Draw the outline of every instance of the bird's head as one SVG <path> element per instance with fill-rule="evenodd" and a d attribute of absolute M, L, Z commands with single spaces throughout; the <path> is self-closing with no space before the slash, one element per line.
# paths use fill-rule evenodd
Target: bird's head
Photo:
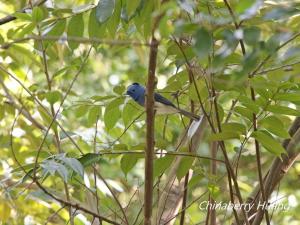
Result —
<path fill-rule="evenodd" d="M 134 83 L 132 84 L 127 87 L 127 91 L 126 94 L 130 96 L 136 101 L 137 101 L 140 96 L 143 95 L 144 95 L 145 89 L 145 88 L 138 83 Z"/>

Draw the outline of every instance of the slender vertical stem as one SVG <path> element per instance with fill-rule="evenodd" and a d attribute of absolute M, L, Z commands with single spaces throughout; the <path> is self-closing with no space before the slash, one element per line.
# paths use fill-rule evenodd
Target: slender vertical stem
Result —
<path fill-rule="evenodd" d="M 185 210 L 187 201 L 188 187 L 188 183 L 190 175 L 189 170 L 185 176 L 184 185 L 184 191 L 182 203 L 182 211 L 180 219 L 180 225 L 184 225 L 185 217 Z M 191 112 L 194 113 L 195 109 L 194 102 L 195 101 L 191 100 L 190 103 Z M 191 71 L 189 70 L 188 69 L 189 73 L 189 82 L 191 85 L 193 81 Z M 192 138 L 189 144 L 189 152 L 192 152 L 192 140 L 193 140 Z M 190 124 L 192 123 L 192 120 L 191 119 Z"/>
<path fill-rule="evenodd" d="M 214 158 L 217 156 L 217 151 L 218 143 L 216 142 L 212 142 L 211 149 L 211 157 Z M 210 225 L 216 225 L 216 210 L 213 208 L 210 213 Z M 213 160 L 209 163 L 211 163 L 211 171 L 212 175 L 216 175 L 217 169 L 217 162 L 214 160 Z M 209 200 L 212 205 L 216 202 L 215 201 L 211 196 Z"/>
<path fill-rule="evenodd" d="M 151 45 L 149 57 L 148 78 L 146 90 L 146 127 L 147 125 L 146 134 L 146 139 L 145 162 L 145 182 L 144 205 L 144 225 L 151 225 L 152 208 L 153 184 L 153 170 L 154 148 L 154 122 L 155 118 L 154 105 L 154 97 L 155 75 L 156 63 L 158 46 L 158 42 L 153 36 L 151 41 Z"/>

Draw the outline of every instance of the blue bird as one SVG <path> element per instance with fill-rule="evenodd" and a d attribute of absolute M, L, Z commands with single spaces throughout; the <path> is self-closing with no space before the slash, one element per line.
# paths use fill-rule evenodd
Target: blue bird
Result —
<path fill-rule="evenodd" d="M 170 101 L 161 95 L 157 93 L 154 93 L 154 100 L 155 100 L 154 104 L 155 110 L 157 114 L 167 114 L 180 113 L 185 116 L 189 117 L 189 118 L 194 120 L 198 120 L 201 118 L 200 117 L 190 112 L 180 109 L 177 107 Z M 130 96 L 137 103 L 142 106 L 145 106 L 145 87 L 144 87 L 138 83 L 134 83 L 128 86 L 126 94 Z"/>

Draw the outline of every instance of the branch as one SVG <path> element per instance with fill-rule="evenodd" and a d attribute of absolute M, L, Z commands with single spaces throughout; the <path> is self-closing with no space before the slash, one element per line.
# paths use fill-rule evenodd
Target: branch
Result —
<path fill-rule="evenodd" d="M 36 180 L 35 181 L 35 182 L 40 189 L 46 194 L 55 200 L 66 206 L 74 208 L 77 210 L 80 210 L 91 215 L 96 218 L 100 218 L 99 219 L 104 221 L 110 224 L 119 225 L 121 225 L 120 224 L 105 217 L 98 215 L 98 214 L 83 207 L 78 204 L 75 204 L 71 202 L 67 201 L 64 200 L 57 197 L 51 193 L 45 188 Z"/>
<path fill-rule="evenodd" d="M 57 41 L 64 42 L 69 41 L 76 42 L 84 44 L 106 44 L 112 46 L 126 46 L 130 45 L 135 46 L 146 46 L 151 47 L 151 43 L 143 42 L 132 40 L 109 40 L 101 39 L 93 37 L 89 38 L 84 37 L 68 36 L 69 37 L 63 36 L 45 36 L 31 35 L 26 37 L 13 40 L 14 41 L 3 43 L 1 46 L 2 49 L 8 49 L 11 45 L 26 42 L 30 40 L 35 40 L 42 41 L 40 40 L 49 41 Z"/>
<path fill-rule="evenodd" d="M 51 114 L 48 110 L 36 97 L 19 79 L 14 75 L 8 71 L 0 64 L 0 70 L 7 74 L 7 75 L 18 83 L 32 98 L 45 112 L 46 114 L 52 118 Z M 68 137 L 72 144 L 83 154 L 82 150 L 80 148 L 73 139 L 66 131 L 62 125 L 61 125 L 54 117 L 55 121 L 64 134 Z"/>
<path fill-rule="evenodd" d="M 36 175 L 36 170 L 38 162 L 39 155 L 44 144 L 46 140 L 48 134 L 52 126 L 56 120 L 56 119 L 63 104 L 70 92 L 73 86 L 79 75 L 83 69 L 85 64 L 88 59 L 92 47 L 91 46 L 83 62 L 72 80 L 71 83 L 62 99 L 62 100 L 59 106 L 50 123 L 47 130 L 46 131 L 43 139 L 37 151 L 35 162 L 34 170 L 33 171 L 35 177 Z"/>
<path fill-rule="evenodd" d="M 233 20 L 236 30 L 238 30 L 240 26 L 237 21 L 234 13 L 232 9 L 227 0 L 224 0 L 224 2 L 226 6 L 227 7 L 230 14 Z M 246 53 L 246 52 L 243 40 L 241 38 L 239 41 L 243 55 L 247 54 Z"/>
<path fill-rule="evenodd" d="M 261 74 L 263 74 L 278 70 L 283 69 L 287 67 L 291 67 L 292 66 L 300 63 L 300 61 L 297 61 L 292 63 L 284 65 L 283 65 L 276 67 L 260 71 L 257 72 L 253 74 L 253 76 Z"/>
<path fill-rule="evenodd" d="M 207 126 L 207 121 L 205 117 L 203 117 L 198 128 L 193 137 L 191 141 L 192 145 L 191 148 L 191 152 L 185 154 L 180 152 L 171 154 L 178 155 L 173 162 L 170 170 L 167 175 L 166 186 L 164 189 L 158 202 L 157 213 L 156 224 L 160 224 L 171 223 L 175 219 L 178 214 L 180 204 L 182 200 L 183 195 L 182 194 L 184 183 L 182 182 L 178 185 L 174 186 L 173 181 L 176 177 L 176 173 L 179 167 L 182 157 L 179 155 L 195 155 L 195 152 L 199 145 L 201 141 L 205 131 L 205 127 Z M 187 139 L 186 135 L 188 127 L 182 134 L 184 140 L 181 140 L 181 136 L 178 141 L 179 143 L 178 149 L 183 146 Z"/>
<path fill-rule="evenodd" d="M 297 117 L 290 128 L 289 133 L 292 139 L 287 139 L 283 141 L 282 146 L 287 150 L 286 154 L 282 155 L 283 160 L 280 160 L 278 157 L 274 159 L 272 164 L 269 169 L 266 173 L 264 177 L 264 184 L 265 188 L 266 200 L 268 200 L 270 196 L 280 181 L 288 171 L 288 170 L 293 164 L 295 160 L 299 155 L 299 150 L 296 145 L 300 143 L 300 117 Z M 261 201 L 261 194 L 260 185 L 256 185 L 247 200 L 247 203 L 253 204 L 253 206 L 249 213 L 250 218 L 254 217 L 256 222 L 254 223 L 259 224 L 258 221 L 262 221 L 262 212 L 258 211 L 257 208 L 258 203 Z M 241 223 L 243 220 L 243 218 L 240 218 Z"/>
<path fill-rule="evenodd" d="M 0 19 L 0 25 L 2 25 L 12 21 L 18 18 L 16 18 L 16 17 L 12 15 L 9 15 Z M 35 2 L 33 5 L 33 7 L 42 5 L 43 4 L 48 0 L 42 0 Z M 28 6 L 26 7 L 19 11 L 19 12 L 24 13 L 25 13 L 26 10 L 31 8 L 31 6 Z"/>
<path fill-rule="evenodd" d="M 300 36 L 300 32 L 297 33 L 292 36 L 292 37 L 282 44 L 277 47 L 273 53 L 273 54 L 270 54 L 266 56 L 263 60 L 250 75 L 251 76 L 255 75 L 264 65 L 264 64 L 268 62 L 270 58 L 271 58 L 275 52 L 279 51 L 282 47 L 286 46 L 286 45 Z"/>
<path fill-rule="evenodd" d="M 20 112 L 21 112 L 23 116 L 27 119 L 34 125 L 38 128 L 42 130 L 46 130 L 46 128 L 36 120 L 35 120 L 25 107 L 26 106 L 22 105 L 21 108 L 15 101 L 13 97 L 9 92 L 8 88 L 5 86 L 4 82 L 0 76 L 0 82 L 6 95 L 6 96 L 9 100 L 9 104 L 19 111 Z"/>
<path fill-rule="evenodd" d="M 153 35 L 152 37 L 149 58 L 148 78 L 146 92 L 146 124 L 147 128 L 146 133 L 146 139 L 145 162 L 145 182 L 144 205 L 144 225 L 151 225 L 152 209 L 153 185 L 153 169 L 154 137 L 154 121 L 155 117 L 154 113 L 154 97 L 155 75 L 156 65 L 158 46 L 158 42 Z"/>
<path fill-rule="evenodd" d="M 233 180 L 233 182 L 238 199 L 240 204 L 243 204 L 243 200 L 241 194 L 237 180 L 230 162 L 228 156 L 226 148 L 224 141 L 218 141 L 218 143 L 222 151 L 226 164 L 226 169 L 228 174 L 228 178 L 231 197 L 233 203 L 233 196 L 231 183 Z M 206 111 L 199 91 L 197 85 L 195 81 L 195 77 L 192 68 L 191 70 L 191 65 L 188 60 L 183 49 L 176 39 L 175 38 L 175 43 L 176 43 L 185 59 L 187 65 L 189 70 L 189 73 L 190 71 L 192 76 L 194 86 L 198 97 L 201 109 L 210 126 L 213 133 L 217 133 L 217 131 L 210 117 Z M 221 125 L 219 117 L 218 109 L 216 100 L 216 96 L 215 92 L 213 96 L 214 100 L 214 102 L 216 113 L 215 111 L 218 128 L 218 131 L 221 132 Z M 241 208 L 246 224 L 249 225 L 248 218 L 247 214 L 244 208 Z"/>
<path fill-rule="evenodd" d="M 286 175 L 288 171 L 295 161 L 300 154 L 299 150 L 300 134 L 300 117 L 297 117 L 289 131 L 292 138 L 284 141 L 282 145 L 286 150 L 286 154 L 282 154 L 282 160 L 277 157 L 273 162 L 269 170 L 266 175 L 265 182 L 265 188 L 266 200 L 268 199 L 282 178 Z M 253 225 L 259 225 L 262 219 L 263 212 L 260 207 L 257 213 L 254 220 Z M 256 187 L 254 192 L 250 195 L 250 201 L 252 196 L 258 196 L 261 191 L 260 189 Z M 260 197 L 255 199 L 254 205 L 255 204 L 260 201 Z M 253 214 L 257 212 L 251 212 Z M 257 207 L 252 207 L 255 208 Z"/>

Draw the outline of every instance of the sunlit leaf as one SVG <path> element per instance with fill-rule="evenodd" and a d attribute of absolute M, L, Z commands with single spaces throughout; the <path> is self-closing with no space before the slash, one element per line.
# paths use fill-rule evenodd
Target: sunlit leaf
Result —
<path fill-rule="evenodd" d="M 45 96 L 47 100 L 50 104 L 53 104 L 61 100 L 61 96 L 62 97 L 60 92 L 58 91 L 49 91 L 51 92 L 47 92 L 45 95 Z"/>
<path fill-rule="evenodd" d="M 130 170 L 135 166 L 137 162 L 140 157 L 139 155 L 135 154 L 126 154 L 122 156 L 121 161 L 121 168 L 124 174 L 127 175 Z"/>
<path fill-rule="evenodd" d="M 67 33 L 68 37 L 82 37 L 84 30 L 84 25 L 83 18 L 82 14 L 77 14 L 72 17 L 69 23 Z M 71 49 L 74 49 L 78 47 L 80 42 L 68 41 L 68 43 Z"/>
<path fill-rule="evenodd" d="M 285 150 L 278 141 L 274 139 L 271 135 L 266 132 L 260 131 L 256 131 L 252 133 L 251 136 L 257 139 L 267 150 L 273 154 L 277 155 L 275 156 L 280 156 L 281 154 L 286 152 Z"/>
<path fill-rule="evenodd" d="M 41 22 L 39 21 L 43 20 L 44 16 L 43 10 L 39 7 L 34 7 L 32 13 L 32 20 L 36 23 Z"/>
<path fill-rule="evenodd" d="M 154 166 L 153 176 L 156 177 L 157 177 L 163 173 L 164 173 L 167 168 L 169 168 L 174 159 L 174 156 L 173 156 L 168 155 L 157 159 L 155 159 L 153 168 Z"/>
<path fill-rule="evenodd" d="M 285 138 L 289 138 L 290 136 L 286 129 L 285 128 L 283 122 L 277 117 L 273 115 L 271 116 L 269 116 L 259 121 L 260 124 L 270 132 L 280 137 Z"/>
<path fill-rule="evenodd" d="M 210 135 L 209 140 L 214 141 L 226 140 L 230 139 L 234 139 L 239 138 L 239 134 L 237 132 L 231 131 L 226 131 L 222 132 L 213 134 Z"/>
<path fill-rule="evenodd" d="M 180 164 L 176 173 L 177 179 L 180 180 L 186 175 L 189 170 L 193 165 L 193 163 L 195 159 L 196 158 L 191 157 L 187 157 L 187 155 L 185 158 L 184 156 L 180 162 Z"/>
<path fill-rule="evenodd" d="M 115 0 L 99 0 L 98 4 L 96 8 L 96 14 L 97 20 L 101 23 L 105 22 L 113 13 L 115 8 Z"/>
<path fill-rule="evenodd" d="M 300 111 L 298 110 L 293 109 L 289 107 L 278 105 L 270 105 L 268 106 L 267 106 L 266 110 L 274 113 L 286 115 L 300 116 Z"/>

